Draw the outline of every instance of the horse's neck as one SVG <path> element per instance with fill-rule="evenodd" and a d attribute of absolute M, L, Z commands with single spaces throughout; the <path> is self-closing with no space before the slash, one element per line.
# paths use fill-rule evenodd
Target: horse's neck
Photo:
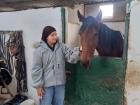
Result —
<path fill-rule="evenodd" d="M 106 48 L 111 46 L 107 46 L 110 45 L 111 41 L 111 35 L 112 31 L 109 27 L 102 23 L 100 24 L 99 35 L 98 33 L 99 37 L 98 35 L 99 40 L 98 41 L 97 48 L 96 48 L 99 53 L 101 50 L 107 49 Z M 108 49 L 110 49 L 109 47 Z"/>

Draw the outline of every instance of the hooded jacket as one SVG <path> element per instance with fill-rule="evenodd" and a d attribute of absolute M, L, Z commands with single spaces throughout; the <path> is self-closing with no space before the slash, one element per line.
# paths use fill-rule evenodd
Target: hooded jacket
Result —
<path fill-rule="evenodd" d="M 66 83 L 65 63 L 65 61 L 66 61 L 70 63 L 77 63 L 79 60 L 79 49 L 80 48 L 76 47 L 72 50 L 64 44 L 59 42 L 57 42 L 55 46 L 54 51 L 51 50 L 44 41 L 41 41 L 38 46 L 35 50 L 33 56 L 33 60 L 32 73 L 33 87 L 48 87 L 58 85 L 62 85 Z"/>

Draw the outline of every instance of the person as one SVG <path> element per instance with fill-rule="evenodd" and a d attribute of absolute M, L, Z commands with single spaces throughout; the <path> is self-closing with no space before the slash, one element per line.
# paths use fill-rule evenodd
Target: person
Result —
<path fill-rule="evenodd" d="M 74 49 L 71 49 L 64 44 L 59 42 L 55 28 L 51 26 L 47 26 L 43 29 L 41 41 L 36 48 L 33 55 L 33 60 L 32 75 L 33 85 L 36 89 L 38 96 L 41 96 L 41 105 L 62 105 L 64 104 L 65 86 L 66 80 L 65 65 L 65 61 L 69 62 L 70 63 L 76 63 L 80 60 L 79 56 L 80 50 L 79 52 L 79 47 L 75 47 Z"/>

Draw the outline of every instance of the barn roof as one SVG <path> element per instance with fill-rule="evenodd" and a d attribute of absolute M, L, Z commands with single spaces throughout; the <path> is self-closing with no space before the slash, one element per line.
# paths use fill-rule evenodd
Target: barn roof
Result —
<path fill-rule="evenodd" d="M 49 7 L 54 7 L 67 6 L 72 7 L 76 4 L 94 4 L 98 3 L 111 2 L 115 2 L 126 1 L 124 0 L 0 0 L 0 12 L 3 12 L 16 11 L 30 9 L 44 8 Z"/>

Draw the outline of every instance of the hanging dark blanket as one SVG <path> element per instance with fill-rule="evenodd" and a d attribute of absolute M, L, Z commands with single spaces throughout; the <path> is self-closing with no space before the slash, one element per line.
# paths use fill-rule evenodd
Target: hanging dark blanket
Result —
<path fill-rule="evenodd" d="M 7 69 L 11 74 L 12 76 L 14 72 L 14 69 L 16 70 L 15 73 L 16 72 L 15 76 L 17 80 L 17 91 L 18 93 L 27 92 L 27 81 L 26 64 L 25 59 L 24 48 L 22 35 L 22 31 L 0 31 L 0 57 L 5 61 Z M 8 50 L 7 49 L 9 49 L 11 45 L 12 45 L 14 44 L 17 50 L 16 54 L 11 56 Z M 9 39 L 8 41 L 6 40 L 7 36 L 8 35 L 9 35 Z M 7 48 L 6 47 L 7 45 Z M 16 59 L 13 59 L 14 58 Z"/>

